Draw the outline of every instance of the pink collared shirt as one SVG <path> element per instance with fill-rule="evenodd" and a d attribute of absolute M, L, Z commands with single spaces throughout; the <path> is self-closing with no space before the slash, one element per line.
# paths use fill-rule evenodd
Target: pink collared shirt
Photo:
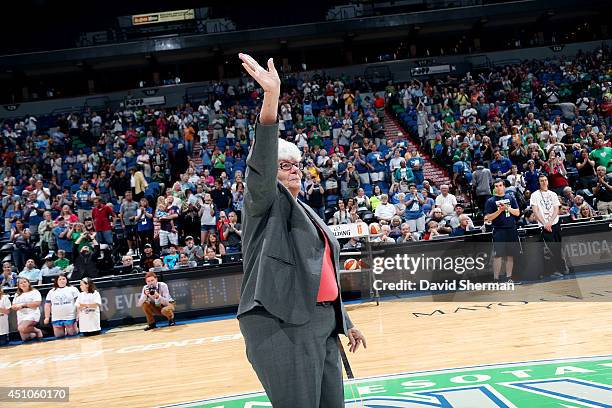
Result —
<path fill-rule="evenodd" d="M 322 232 L 325 243 L 325 248 L 323 256 L 323 260 L 320 284 L 317 298 L 317 302 L 334 301 L 338 298 L 339 291 L 334 267 L 331 255 L 331 251 L 328 240 L 326 235 Z"/>

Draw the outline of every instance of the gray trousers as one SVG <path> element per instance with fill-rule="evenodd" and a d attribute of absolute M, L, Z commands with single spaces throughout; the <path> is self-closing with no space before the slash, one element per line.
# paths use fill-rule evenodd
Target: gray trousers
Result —
<path fill-rule="evenodd" d="M 309 323 L 301 325 L 293 325 L 282 322 L 260 307 L 248 312 L 239 317 L 239 325 L 245 340 L 247 356 L 266 392 L 274 408 L 337 408 L 344 407 L 344 396 L 341 364 L 335 331 L 336 321 L 334 306 L 318 304 Z"/>

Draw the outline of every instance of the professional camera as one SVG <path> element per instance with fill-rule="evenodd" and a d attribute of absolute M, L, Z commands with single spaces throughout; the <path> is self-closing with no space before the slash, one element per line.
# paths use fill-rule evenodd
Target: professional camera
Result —
<path fill-rule="evenodd" d="M 155 295 L 156 289 L 155 287 L 149 287 L 148 290 L 150 295 Z"/>

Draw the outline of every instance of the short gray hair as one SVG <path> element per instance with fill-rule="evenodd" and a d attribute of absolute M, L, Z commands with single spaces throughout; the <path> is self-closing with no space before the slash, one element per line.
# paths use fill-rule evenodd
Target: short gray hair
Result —
<path fill-rule="evenodd" d="M 298 147 L 294 144 L 283 139 L 278 138 L 278 160 L 298 162 L 299 163 L 301 161 L 302 157 L 301 153 Z"/>

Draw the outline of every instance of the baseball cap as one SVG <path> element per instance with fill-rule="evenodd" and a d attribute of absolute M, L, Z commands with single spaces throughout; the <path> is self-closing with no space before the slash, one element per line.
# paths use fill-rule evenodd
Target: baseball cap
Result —
<path fill-rule="evenodd" d="M 144 245 L 144 248 L 152 248 L 152 245 L 148 243 Z"/>
<path fill-rule="evenodd" d="M 191 240 L 195 239 L 191 236 L 187 236 L 185 239 L 185 241 Z"/>

